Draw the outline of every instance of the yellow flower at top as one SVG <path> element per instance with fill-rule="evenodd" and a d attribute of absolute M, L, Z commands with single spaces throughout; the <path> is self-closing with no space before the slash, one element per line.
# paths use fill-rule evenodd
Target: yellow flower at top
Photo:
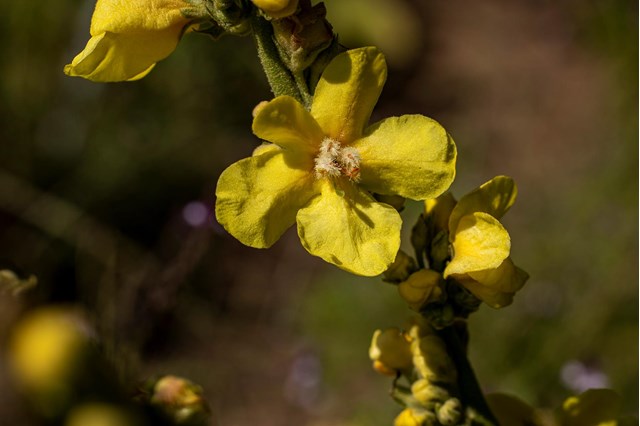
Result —
<path fill-rule="evenodd" d="M 260 147 L 251 157 L 233 164 L 222 173 L 217 185 L 216 217 L 227 231 L 243 243 L 252 247 L 265 248 L 275 243 L 288 227 L 296 223 L 302 244 L 310 253 L 355 274 L 373 276 L 384 272 L 394 260 L 399 249 L 401 218 L 393 207 L 375 200 L 371 194 L 399 195 L 411 199 L 422 200 L 439 195 L 447 189 L 454 178 L 456 153 L 454 142 L 443 128 L 433 120 L 418 114 L 388 118 L 369 126 L 368 121 L 386 80 L 386 63 L 383 55 L 373 46 L 348 51 L 335 57 L 323 73 L 317 86 L 310 112 L 291 97 L 280 96 L 257 108 L 252 131 L 259 137 L 273 144 Z"/>
<path fill-rule="evenodd" d="M 73 59 L 72 63 L 65 66 L 64 73 L 70 76 L 77 76 L 98 82 L 133 81 L 148 75 L 157 62 L 167 57 L 176 47 L 181 36 L 191 21 L 186 15 L 191 5 L 184 0 L 98 0 L 91 20 L 90 33 L 91 37 L 84 50 Z"/>
<path fill-rule="evenodd" d="M 462 198 L 452 209 L 448 221 L 449 239 L 453 254 L 443 273 L 444 277 L 452 277 L 485 303 L 495 308 L 499 308 L 510 304 L 516 291 L 522 287 L 528 278 L 527 273 L 514 265 L 510 257 L 511 240 L 508 233 L 499 220 L 515 202 L 517 190 L 514 180 L 505 176 L 497 176 Z M 428 203 L 427 209 L 436 204 Z"/>

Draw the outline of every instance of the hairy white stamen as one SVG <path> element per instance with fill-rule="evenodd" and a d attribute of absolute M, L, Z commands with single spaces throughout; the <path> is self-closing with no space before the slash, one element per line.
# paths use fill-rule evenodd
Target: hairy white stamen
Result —
<path fill-rule="evenodd" d="M 357 182 L 360 177 L 360 156 L 357 150 L 352 147 L 342 147 L 339 142 L 329 138 L 325 138 L 322 142 L 317 156 L 315 159 L 315 172 L 316 178 L 329 177 L 336 178 L 342 176 L 346 176 L 351 180 Z"/>

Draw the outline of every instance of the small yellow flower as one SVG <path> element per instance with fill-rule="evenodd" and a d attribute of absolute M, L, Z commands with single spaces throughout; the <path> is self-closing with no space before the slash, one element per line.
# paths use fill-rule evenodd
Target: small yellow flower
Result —
<path fill-rule="evenodd" d="M 452 277 L 485 303 L 495 308 L 503 307 L 511 303 L 514 295 L 524 284 L 528 278 L 527 273 L 515 266 L 509 256 L 511 244 L 509 234 L 499 221 L 515 201 L 517 189 L 512 179 L 505 176 L 497 176 L 463 197 L 453 208 L 448 222 L 449 238 L 453 253 L 451 261 L 447 265 L 443 273 L 444 277 Z"/>
<path fill-rule="evenodd" d="M 277 19 L 283 18 L 291 15 L 295 12 L 298 6 L 298 0 L 252 0 L 253 3 L 271 17 Z"/>
<path fill-rule="evenodd" d="M 397 328 L 390 328 L 385 330 L 375 330 L 369 351 L 369 357 L 374 363 L 374 369 L 382 374 L 390 375 L 394 375 L 398 372 L 402 372 L 409 373 L 413 367 L 409 336 Z"/>
<path fill-rule="evenodd" d="M 176 47 L 181 36 L 191 21 L 186 15 L 191 5 L 184 0 L 98 0 L 92 18 L 90 29 L 91 38 L 83 51 L 74 58 L 71 64 L 65 66 L 64 73 L 70 76 L 77 76 L 98 82 L 133 81 L 148 75 L 157 62 L 167 57 Z"/>
<path fill-rule="evenodd" d="M 559 416 L 559 422 L 561 426 L 617 426 L 619 423 L 620 410 L 622 405 L 620 396 L 615 392 L 609 389 L 590 389 L 577 396 L 569 397 L 563 404 Z"/>
<path fill-rule="evenodd" d="M 443 282 L 442 275 L 435 271 L 427 269 L 422 269 L 412 274 L 406 281 L 401 282 L 398 286 L 398 290 L 400 295 L 409 305 L 412 310 L 419 311 L 425 305 L 431 302 L 442 301 L 442 297 L 446 297 L 443 292 Z"/>
<path fill-rule="evenodd" d="M 399 249 L 401 218 L 393 207 L 375 200 L 371 193 L 400 196 L 418 200 L 433 198 L 447 189 L 454 177 L 456 150 L 452 139 L 438 123 L 422 115 L 410 115 L 386 119 L 366 127 L 386 77 L 386 64 L 383 55 L 373 46 L 348 51 L 336 57 L 325 70 L 317 86 L 310 112 L 291 97 L 279 96 L 257 110 L 253 123 L 253 131 L 259 137 L 274 144 L 267 148 L 263 147 L 251 157 L 233 164 L 222 173 L 217 185 L 216 217 L 229 233 L 245 244 L 257 248 L 266 248 L 275 243 L 287 228 L 297 223 L 298 233 L 304 247 L 312 254 L 355 274 L 373 276 L 384 272 L 394 260 Z"/>
<path fill-rule="evenodd" d="M 420 426 L 435 425 L 435 416 L 431 413 L 426 410 L 422 410 L 415 408 L 406 408 L 398 415 L 394 421 L 394 426 Z"/>

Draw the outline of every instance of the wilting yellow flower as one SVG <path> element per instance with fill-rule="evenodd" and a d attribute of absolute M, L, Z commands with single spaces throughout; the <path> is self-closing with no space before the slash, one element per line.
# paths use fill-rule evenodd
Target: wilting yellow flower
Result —
<path fill-rule="evenodd" d="M 370 193 L 399 195 L 408 198 L 420 200 L 437 196 L 447 189 L 454 177 L 456 150 L 452 139 L 438 123 L 419 114 L 388 118 L 367 127 L 368 121 L 386 78 L 386 63 L 383 55 L 373 46 L 348 51 L 336 57 L 325 70 L 317 86 L 310 112 L 290 96 L 279 96 L 256 110 L 252 130 L 259 138 L 272 142 L 272 146 L 262 147 L 251 157 L 233 164 L 222 173 L 217 185 L 216 217 L 229 233 L 245 244 L 257 248 L 266 248 L 275 243 L 287 228 L 297 222 L 298 233 L 304 247 L 312 254 L 355 274 L 373 276 L 385 272 L 396 256 L 400 242 L 401 217 L 393 207 L 376 201 Z"/>
<path fill-rule="evenodd" d="M 496 309 L 510 304 L 516 291 L 522 287 L 528 278 L 527 273 L 515 266 L 509 256 L 511 244 L 509 234 L 499 221 L 515 201 L 517 189 L 513 180 L 505 176 L 497 176 L 462 198 L 454 207 L 449 218 L 448 226 L 450 243 L 453 249 L 453 254 L 443 273 L 444 277 L 452 277 L 484 302 Z"/>
<path fill-rule="evenodd" d="M 277 19 L 286 17 L 293 14 L 296 10 L 298 5 L 298 0 L 251 0 L 255 5 L 262 10 L 268 15 L 272 17 Z"/>
<path fill-rule="evenodd" d="M 190 4 L 182 0 L 98 0 L 92 18 L 90 29 L 91 38 L 83 51 L 74 58 L 71 64 L 65 66 L 64 71 L 66 75 L 83 77 L 93 81 L 102 82 L 131 81 L 139 79 L 147 75 L 157 62 L 167 57 L 176 47 L 181 36 L 190 23 L 189 14 Z"/>

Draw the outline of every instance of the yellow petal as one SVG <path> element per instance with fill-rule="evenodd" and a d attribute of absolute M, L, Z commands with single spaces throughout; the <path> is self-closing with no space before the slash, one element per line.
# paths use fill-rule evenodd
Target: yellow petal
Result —
<path fill-rule="evenodd" d="M 501 292 L 509 292 L 513 293 L 521 289 L 529 277 L 527 273 L 523 270 L 514 265 L 513 261 L 508 256 L 497 268 L 478 271 L 472 271 L 467 274 L 476 281 L 481 284 Z"/>
<path fill-rule="evenodd" d="M 517 194 L 517 188 L 515 183 L 512 178 L 505 176 L 497 176 L 485 183 L 468 194 L 462 197 L 452 212 L 449 222 L 449 231 L 455 232 L 458 222 L 462 217 L 475 212 L 484 212 L 489 214 L 499 220 L 509 209 L 514 204 Z"/>
<path fill-rule="evenodd" d="M 219 178 L 216 190 L 216 217 L 219 223 L 232 235 L 245 245 L 260 248 L 267 248 L 276 242 L 285 230 L 295 223 L 295 219 L 298 209 L 306 204 L 315 195 L 313 174 L 309 171 L 312 166 L 304 163 L 301 159 L 277 150 L 268 150 L 262 154 L 238 161 L 226 169 Z"/>
<path fill-rule="evenodd" d="M 188 4 L 181 0 L 99 0 L 93 15 L 90 32 L 92 36 L 84 50 L 73 59 L 72 63 L 66 66 L 64 70 L 67 75 L 83 77 L 97 82 L 131 81 L 144 77 L 158 61 L 165 58 L 174 50 L 185 27 L 189 21 L 181 12 Z"/>
<path fill-rule="evenodd" d="M 338 193 L 330 181 L 322 180 L 322 194 L 301 210 L 297 214 L 298 233 L 303 245 L 310 253 L 351 273 L 366 276 L 374 276 L 382 273 L 391 265 L 399 249 L 400 239 L 401 218 L 395 209 L 385 204 L 376 202 L 368 193 L 348 183 Z"/>
<path fill-rule="evenodd" d="M 386 78 L 387 69 L 384 57 L 376 47 L 366 47 L 347 51 L 335 57 L 324 71 L 316 88 L 311 109 L 311 113 L 327 136 L 342 143 L 350 143 L 361 136 L 380 94 Z"/>
<path fill-rule="evenodd" d="M 448 189 L 455 176 L 456 148 L 452 139 L 436 121 L 421 115 L 406 115 L 399 117 L 394 117 L 383 120 L 367 128 L 364 137 L 355 141 L 353 145 L 359 152 L 362 160 L 360 169 L 362 186 L 373 192 L 383 194 L 396 194 L 410 199 L 421 200 L 437 197 Z"/>
<path fill-rule="evenodd" d="M 464 216 L 460 219 L 456 232 L 452 235 L 453 257 L 445 269 L 443 275 L 447 277 L 452 274 L 466 274 L 470 272 L 496 268 L 509 256 L 510 248 L 510 238 L 507 232 L 497 219 L 486 213 L 478 212 Z"/>
<path fill-rule="evenodd" d="M 255 135 L 262 139 L 273 143 L 283 148 L 294 151 L 315 152 L 318 148 L 324 136 L 318 124 L 307 110 L 293 98 L 288 96 L 279 96 L 259 108 L 254 118 L 252 128 Z"/>
<path fill-rule="evenodd" d="M 448 231 L 448 224 L 451 213 L 457 202 L 450 192 L 446 192 L 446 193 L 434 199 L 425 200 L 425 213 L 430 220 L 432 225 L 436 228 L 436 232 L 440 230 Z"/>
<path fill-rule="evenodd" d="M 454 278 L 475 296 L 487 305 L 495 309 L 498 309 L 509 305 L 513 302 L 514 294 L 516 293 L 507 292 L 503 292 L 483 285 L 474 280 L 467 275 L 453 275 Z"/>

